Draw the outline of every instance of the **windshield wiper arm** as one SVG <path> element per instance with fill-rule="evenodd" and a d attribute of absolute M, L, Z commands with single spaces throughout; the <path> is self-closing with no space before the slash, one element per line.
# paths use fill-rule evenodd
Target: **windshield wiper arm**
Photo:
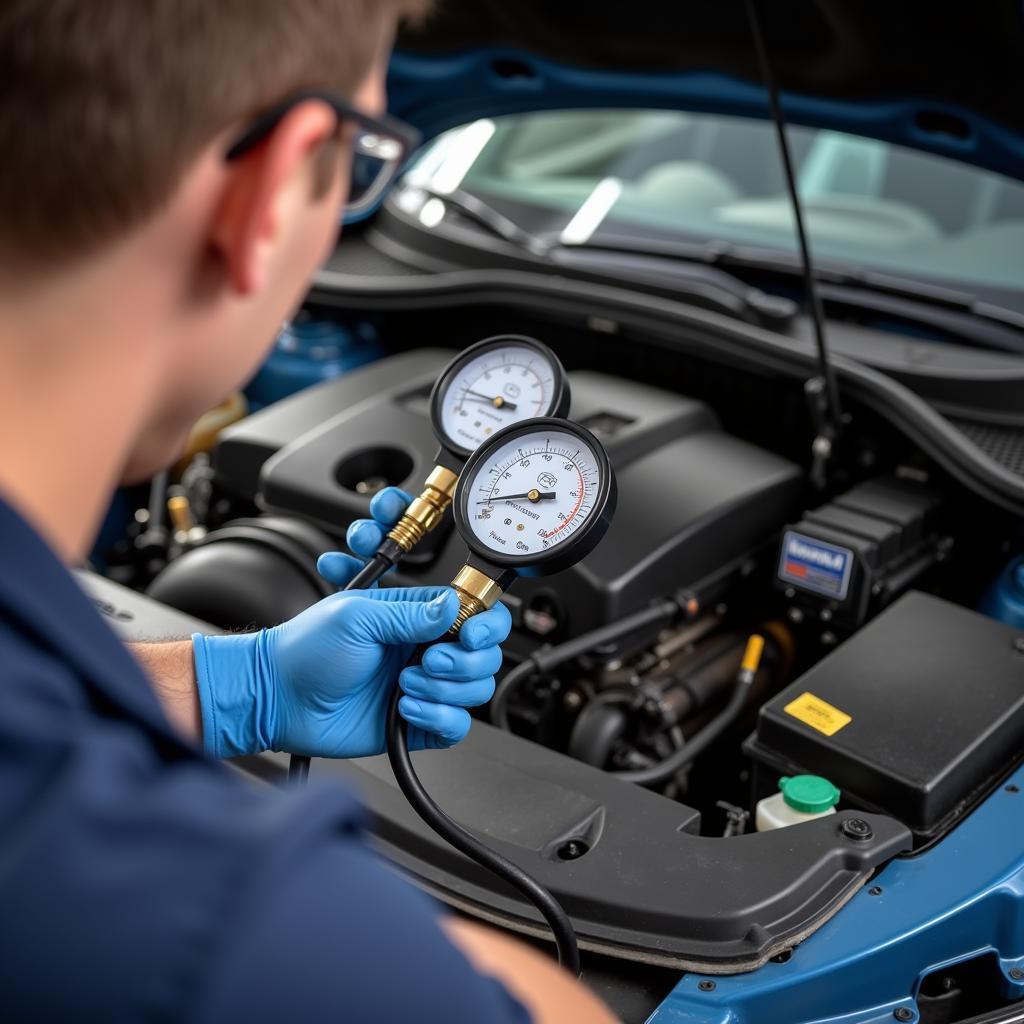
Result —
<path fill-rule="evenodd" d="M 692 284 L 715 289 L 728 294 L 734 302 L 750 310 L 758 324 L 776 329 L 784 328 L 791 323 L 797 312 L 797 305 L 788 298 L 768 293 L 746 282 L 712 260 L 704 258 L 703 247 L 651 239 L 637 239 L 618 234 L 593 236 L 585 243 L 561 244 L 552 254 L 570 260 L 573 251 L 598 254 L 604 252 L 615 255 L 632 256 L 646 260 L 691 265 L 696 269 L 689 272 L 693 279 Z M 707 269 L 701 270 L 703 264 Z"/>
<path fill-rule="evenodd" d="M 901 318 L 936 329 L 981 346 L 1016 353 L 1024 352 L 1024 313 L 978 300 L 973 294 L 938 284 L 932 284 L 847 265 L 831 260 L 820 260 L 815 263 L 816 278 L 823 296 L 828 301 Z M 640 253 L 708 265 L 724 270 L 742 270 L 798 276 L 802 270 L 796 254 L 716 240 L 695 242 L 660 239 L 640 239 L 618 234 L 594 238 L 587 244 L 616 251 Z"/>
<path fill-rule="evenodd" d="M 981 301 L 971 293 L 944 286 L 918 282 L 883 272 L 850 268 L 841 270 L 829 275 L 836 283 L 858 287 L 903 298 L 926 302 L 933 305 L 968 314 L 1024 332 L 1024 314 L 993 304 Z"/>
<path fill-rule="evenodd" d="M 428 199 L 440 201 L 495 236 L 540 257 L 547 257 L 552 247 L 551 243 L 525 230 L 492 206 L 474 195 L 460 188 L 442 192 L 422 184 L 407 186 L 409 191 L 419 192 Z"/>
<path fill-rule="evenodd" d="M 839 264 L 829 261 L 818 264 L 818 280 L 824 297 L 832 302 L 899 317 L 936 329 L 981 346 L 1014 353 L 1024 353 L 1024 313 L 980 300 L 971 293 L 939 284 L 921 282 L 884 272 Z M 782 253 L 773 254 L 755 250 L 747 252 L 740 247 L 721 246 L 709 261 L 717 265 L 796 274 L 799 269 L 792 257 Z"/>
<path fill-rule="evenodd" d="M 945 285 L 919 281 L 878 270 L 866 269 L 830 260 L 819 260 L 816 266 L 818 282 L 824 285 L 834 284 L 915 301 L 984 319 L 1019 332 L 1024 331 L 1024 313 L 980 300 L 972 293 Z M 703 245 L 688 245 L 687 249 L 697 258 L 717 266 L 797 274 L 800 270 L 798 261 L 792 254 L 727 243 L 710 242 Z"/>

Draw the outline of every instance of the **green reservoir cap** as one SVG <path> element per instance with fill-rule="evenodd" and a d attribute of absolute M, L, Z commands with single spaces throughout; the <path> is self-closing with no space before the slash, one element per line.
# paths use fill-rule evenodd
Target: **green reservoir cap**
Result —
<path fill-rule="evenodd" d="M 783 794 L 785 803 L 794 810 L 805 813 L 821 813 L 827 811 L 837 803 L 841 795 L 839 790 L 825 778 L 812 775 L 799 775 L 792 777 L 784 777 L 779 780 L 779 788 Z"/>

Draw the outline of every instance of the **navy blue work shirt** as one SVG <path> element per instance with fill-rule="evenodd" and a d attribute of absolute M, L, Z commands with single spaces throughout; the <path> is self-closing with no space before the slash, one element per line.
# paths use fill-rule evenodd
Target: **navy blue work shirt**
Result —
<path fill-rule="evenodd" d="M 8 505 L 0 505 L 0 1020 L 131 1022 L 421 1022 L 523 1023 L 527 1014 L 496 980 L 478 975 L 442 935 L 433 903 L 377 862 L 361 841 L 362 814 L 356 800 L 341 787 L 312 787 L 302 792 L 259 791 L 179 738 L 169 725 L 143 672 L 44 542 Z"/>

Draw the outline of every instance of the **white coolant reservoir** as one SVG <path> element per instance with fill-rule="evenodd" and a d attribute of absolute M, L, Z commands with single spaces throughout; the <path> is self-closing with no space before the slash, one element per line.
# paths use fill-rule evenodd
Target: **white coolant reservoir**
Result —
<path fill-rule="evenodd" d="M 779 779 L 779 792 L 760 801 L 756 808 L 756 831 L 766 831 L 815 819 L 827 814 L 835 814 L 835 805 L 840 797 L 840 791 L 825 778 L 811 775 L 792 776 Z"/>

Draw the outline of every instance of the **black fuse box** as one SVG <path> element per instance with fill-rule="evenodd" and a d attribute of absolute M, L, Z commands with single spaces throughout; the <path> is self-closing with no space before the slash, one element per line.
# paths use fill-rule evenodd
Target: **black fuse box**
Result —
<path fill-rule="evenodd" d="M 841 789 L 847 804 L 892 815 L 914 831 L 920 842 L 944 833 L 1024 757 L 1024 657 L 1021 631 L 935 597 L 912 590 L 761 708 L 756 732 L 744 746 L 757 765 L 758 797 L 774 790 L 778 775 L 804 772 L 824 776 Z"/>
<path fill-rule="evenodd" d="M 849 632 L 859 628 L 873 614 L 911 586 L 941 556 L 941 539 L 935 528 L 941 500 L 937 492 L 920 484 L 890 476 L 864 482 L 816 509 L 805 512 L 801 520 L 785 529 L 777 567 L 777 583 L 790 603 L 792 620 L 819 619 L 830 631 Z"/>

